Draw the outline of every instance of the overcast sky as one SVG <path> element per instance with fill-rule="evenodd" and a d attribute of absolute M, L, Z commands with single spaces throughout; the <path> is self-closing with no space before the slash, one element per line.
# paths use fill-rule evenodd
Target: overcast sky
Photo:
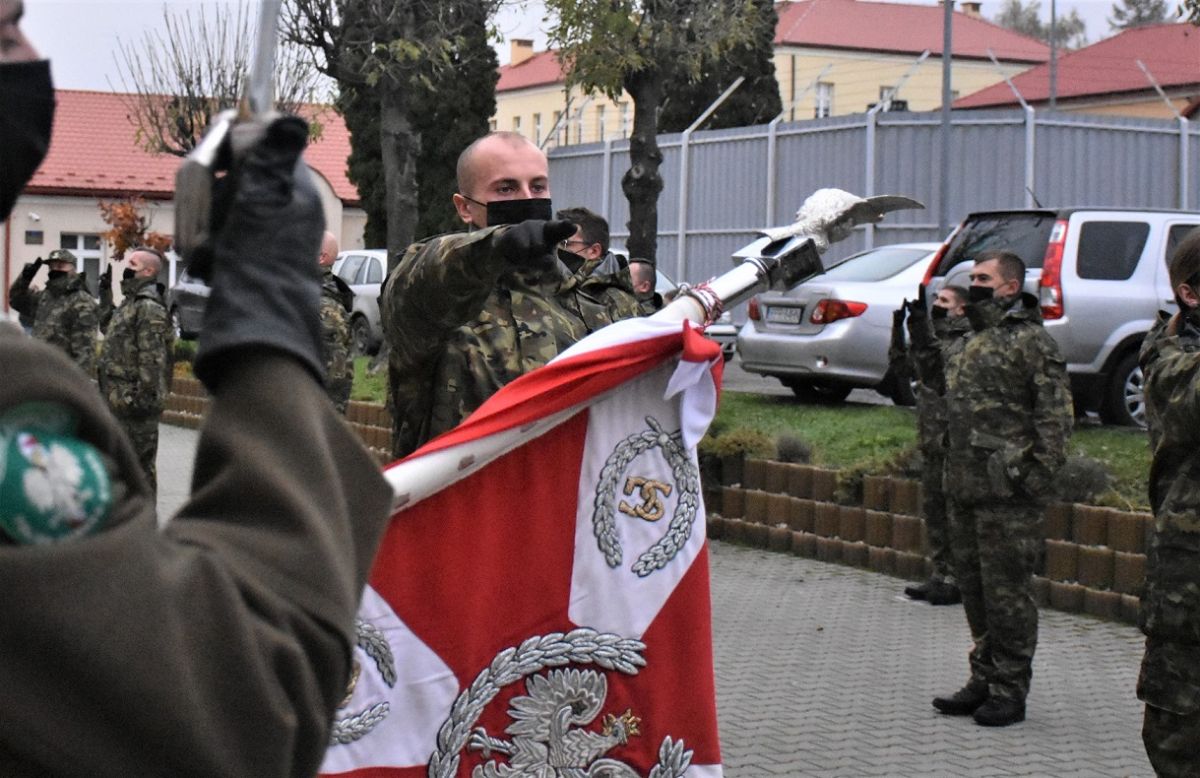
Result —
<path fill-rule="evenodd" d="M 61 88 L 106 90 L 122 88 L 115 58 L 118 39 L 127 43 L 139 42 L 147 30 L 162 28 L 164 0 L 25 0 L 26 20 L 23 26 L 36 48 L 51 59 L 55 84 Z M 539 0 L 510 0 L 496 22 L 504 37 L 534 38 L 537 49 L 545 48 L 545 36 L 541 31 L 544 10 Z M 1058 0 L 1060 14 L 1076 8 L 1087 23 L 1089 41 L 1094 42 L 1108 35 L 1107 16 L 1111 13 L 1112 0 Z M 169 0 L 172 9 L 235 4 L 239 0 Z M 1000 0 L 985 0 L 981 10 L 986 17 L 994 16 L 1001 4 Z M 506 41 L 497 47 L 502 64 L 508 61 L 508 45 Z M 1049 0 L 1043 0 L 1044 16 L 1049 17 Z"/>

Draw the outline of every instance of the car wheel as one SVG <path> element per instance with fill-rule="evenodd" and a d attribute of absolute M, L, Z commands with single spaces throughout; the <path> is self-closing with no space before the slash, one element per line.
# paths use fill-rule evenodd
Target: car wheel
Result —
<path fill-rule="evenodd" d="M 1101 409 L 1101 418 L 1105 423 L 1131 426 L 1146 427 L 1144 392 L 1144 376 L 1137 359 L 1137 352 L 1130 352 L 1118 362 L 1116 367 L 1110 376 L 1104 402 Z"/>
<path fill-rule="evenodd" d="M 356 356 L 370 356 L 372 341 L 369 324 L 364 316 L 355 316 L 351 322 L 351 332 L 352 348 Z"/>
<path fill-rule="evenodd" d="M 890 397 L 896 406 L 909 407 L 916 405 L 916 392 L 917 382 L 915 378 L 905 377 L 903 380 L 897 381 Z"/>
<path fill-rule="evenodd" d="M 836 404 L 844 401 L 851 391 L 853 387 L 837 384 L 827 384 L 794 379 L 783 381 L 793 392 L 797 399 L 806 402 L 820 404 Z"/>

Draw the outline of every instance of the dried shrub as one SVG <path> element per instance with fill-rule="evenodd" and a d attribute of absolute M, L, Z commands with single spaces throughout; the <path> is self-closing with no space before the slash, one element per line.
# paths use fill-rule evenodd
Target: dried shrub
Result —
<path fill-rule="evenodd" d="M 776 459 L 781 462 L 807 464 L 811 462 L 813 450 L 811 445 L 800 437 L 790 434 L 780 434 L 776 440 Z"/>

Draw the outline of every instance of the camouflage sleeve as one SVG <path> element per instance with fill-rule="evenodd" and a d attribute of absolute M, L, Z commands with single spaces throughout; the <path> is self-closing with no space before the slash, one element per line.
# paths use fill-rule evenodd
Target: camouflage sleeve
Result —
<path fill-rule="evenodd" d="M 72 304 L 73 312 L 70 324 L 70 352 L 73 359 L 91 379 L 96 380 L 97 374 L 97 341 L 98 325 L 97 306 L 90 294 L 82 293 L 77 295 Z"/>
<path fill-rule="evenodd" d="M 1154 413 L 1152 428 L 1163 438 L 1155 447 L 1200 443 L 1200 344 L 1197 339 L 1167 334 L 1164 325 L 1156 328 L 1147 337 L 1141 352 L 1141 362 L 1145 375 L 1145 391 L 1148 409 Z"/>
<path fill-rule="evenodd" d="M 1025 478 L 1027 489 L 1033 494 L 1046 494 L 1053 477 L 1065 462 L 1068 443 L 1074 419 L 1073 402 L 1065 362 L 1054 339 L 1040 327 L 1035 330 L 1026 355 L 1029 374 L 1032 416 L 1033 443 L 1030 452 L 1033 462 Z"/>
<path fill-rule="evenodd" d="M 945 361 L 943 350 L 945 343 L 930 332 L 928 338 L 913 337 L 910 352 L 912 365 L 917 377 L 923 385 L 935 391 L 940 395 L 945 393 Z"/>
<path fill-rule="evenodd" d="M 9 303 L 12 308 L 23 315 L 31 318 L 35 317 L 41 292 L 29 290 L 32 279 L 32 274 L 20 272 L 9 288 Z"/>
<path fill-rule="evenodd" d="M 133 415 L 141 417 L 155 416 L 161 413 L 166 397 L 169 343 L 173 339 L 168 316 L 165 307 L 156 302 L 139 300 L 135 330 L 134 358 L 135 364 L 130 366 L 136 371 L 136 386 L 129 400 L 129 410 Z"/>
<path fill-rule="evenodd" d="M 326 391 L 338 411 L 345 414 L 351 393 L 353 381 L 353 364 L 351 358 L 351 338 L 345 310 L 339 301 L 323 295 L 321 302 L 321 313 L 322 335 L 326 372 Z"/>

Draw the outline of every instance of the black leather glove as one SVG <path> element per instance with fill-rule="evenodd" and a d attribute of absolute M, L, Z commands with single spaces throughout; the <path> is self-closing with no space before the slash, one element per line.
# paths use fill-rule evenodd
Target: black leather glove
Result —
<path fill-rule="evenodd" d="M 112 271 L 113 267 L 113 263 L 109 262 L 104 272 L 99 276 L 99 289 L 111 289 L 113 276 Z"/>
<path fill-rule="evenodd" d="M 901 306 L 893 312 L 892 317 L 893 331 L 901 329 L 904 323 L 908 308 L 908 302 L 906 298 L 902 302 Z"/>
<path fill-rule="evenodd" d="M 324 379 L 319 319 L 320 271 L 316 258 L 325 224 L 320 199 L 310 173 L 300 158 L 307 141 L 307 123 L 294 116 L 276 119 L 229 177 L 214 206 L 213 245 L 206 255 L 212 290 L 206 306 L 199 346 L 194 366 L 197 377 L 212 391 L 235 352 L 250 349 L 267 349 L 283 352 L 297 359 L 319 379 Z"/>
<path fill-rule="evenodd" d="M 43 258 L 39 256 L 33 262 L 29 263 L 23 268 L 22 273 L 30 280 L 38 271 L 45 262 Z"/>
<path fill-rule="evenodd" d="M 547 269 L 557 258 L 557 245 L 574 234 L 577 228 L 572 222 L 561 220 L 528 220 L 496 231 L 493 244 L 496 250 L 511 267 L 539 270 Z"/>
<path fill-rule="evenodd" d="M 928 311 L 927 296 L 926 286 L 923 283 L 918 285 L 918 293 L 916 299 L 916 304 L 919 305 L 922 310 Z"/>

